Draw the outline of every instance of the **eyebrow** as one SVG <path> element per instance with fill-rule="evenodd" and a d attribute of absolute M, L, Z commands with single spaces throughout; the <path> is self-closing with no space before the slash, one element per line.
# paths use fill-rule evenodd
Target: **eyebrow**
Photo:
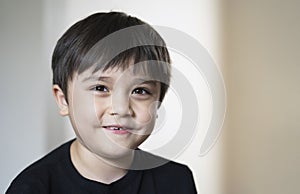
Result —
<path fill-rule="evenodd" d="M 102 81 L 106 82 L 111 83 L 113 82 L 112 78 L 107 76 L 91 76 L 86 78 L 85 79 L 84 77 L 83 82 L 92 81 Z M 138 78 L 134 79 L 134 81 L 136 84 L 149 84 L 153 86 L 157 86 L 157 82 L 158 82 L 160 81 L 146 79 Z"/>
<path fill-rule="evenodd" d="M 101 81 L 108 82 L 112 82 L 111 79 L 113 78 L 109 77 L 103 76 L 96 77 L 98 76 L 91 76 L 89 77 L 88 77 L 84 79 L 83 78 L 83 82 L 90 81 Z"/>
<path fill-rule="evenodd" d="M 147 80 L 139 78 L 135 80 L 138 84 L 149 84 L 155 86 L 157 86 L 157 82 L 159 81 L 153 80 Z"/>

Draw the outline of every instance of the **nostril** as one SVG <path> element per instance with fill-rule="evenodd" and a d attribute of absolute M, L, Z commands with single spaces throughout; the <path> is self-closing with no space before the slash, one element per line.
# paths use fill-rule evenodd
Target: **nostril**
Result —
<path fill-rule="evenodd" d="M 115 115 L 118 115 L 118 113 L 113 112 L 109 114 L 113 116 Z"/>
<path fill-rule="evenodd" d="M 133 116 L 133 112 L 134 112 L 131 108 L 121 109 L 119 108 L 118 110 L 114 110 L 109 112 L 109 115 L 114 116 Z"/>
<path fill-rule="evenodd" d="M 110 108 L 109 114 L 113 116 L 130 116 L 134 113 L 133 112 L 130 101 L 128 100 L 124 101 L 126 100 L 119 100 L 117 104 L 116 102 L 112 103 L 112 104 Z"/>

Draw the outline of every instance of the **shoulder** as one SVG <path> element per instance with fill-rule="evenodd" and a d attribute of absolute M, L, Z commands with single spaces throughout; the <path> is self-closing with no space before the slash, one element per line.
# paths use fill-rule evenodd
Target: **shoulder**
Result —
<path fill-rule="evenodd" d="M 40 181 L 36 179 L 25 179 L 21 178 L 19 179 L 15 179 L 11 184 L 5 193 L 8 194 L 14 194 L 18 193 L 27 194 L 45 194 L 47 193 L 46 188 L 41 181 Z"/>
<path fill-rule="evenodd" d="M 55 175 L 64 165 L 60 164 L 67 160 L 65 159 L 68 157 L 69 147 L 72 141 L 69 141 L 52 151 L 42 158 L 32 164 L 26 168 L 13 180 L 8 189 L 6 193 L 8 194 L 13 193 L 47 193 L 43 190 L 48 187 L 46 186 Z"/>
<path fill-rule="evenodd" d="M 188 166 L 183 164 L 165 159 L 151 154 L 144 151 L 143 156 L 144 160 L 140 160 L 140 162 L 149 163 L 151 160 L 152 168 L 142 170 L 145 177 L 152 177 L 155 187 L 159 189 L 160 193 L 186 193 L 193 194 L 197 193 L 193 176 L 192 172 Z"/>
<path fill-rule="evenodd" d="M 189 168 L 188 166 L 176 162 L 170 161 L 169 162 L 163 165 L 149 170 L 153 177 L 156 187 L 159 189 L 160 193 L 174 193 L 178 194 L 182 193 L 195 194 L 197 193 L 195 184 L 192 172 Z"/>
<path fill-rule="evenodd" d="M 154 173 L 165 173 L 182 175 L 185 174 L 191 174 L 191 170 L 185 165 L 177 162 L 172 161 L 156 155 L 150 153 L 142 150 L 137 150 L 139 151 L 135 153 L 134 165 L 133 163 L 133 169 L 147 169 Z"/>
<path fill-rule="evenodd" d="M 156 174 L 163 177 L 164 176 L 172 177 L 176 177 L 180 179 L 185 178 L 192 178 L 192 173 L 190 169 L 187 165 L 182 164 L 172 161 L 168 161 L 168 162 L 162 165 L 155 168 L 151 169 L 152 173 Z"/>

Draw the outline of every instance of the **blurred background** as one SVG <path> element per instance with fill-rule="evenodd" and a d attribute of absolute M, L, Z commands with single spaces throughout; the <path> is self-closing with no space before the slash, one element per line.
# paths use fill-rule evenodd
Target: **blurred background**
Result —
<path fill-rule="evenodd" d="M 138 17 L 154 25 L 168 26 L 183 31 L 198 40 L 207 50 L 222 71 L 225 81 L 227 93 L 227 112 L 223 129 L 218 141 L 207 155 L 200 157 L 199 152 L 204 133 L 200 131 L 187 148 L 176 160 L 189 165 L 194 174 L 198 192 L 202 194 L 292 194 L 299 193 L 300 165 L 300 110 L 300 67 L 299 56 L 300 44 L 299 1 L 293 0 L 280 1 L 276 0 L 212 0 L 162 1 L 114 0 L 110 1 L 98 0 L 25 0 L 0 0 L 0 108 L 0 132 L 0 192 L 4 193 L 12 179 L 24 168 L 51 150 L 74 136 L 67 119 L 59 116 L 51 91 L 51 82 L 52 76 L 50 67 L 52 52 L 57 40 L 68 27 L 78 20 L 98 11 L 123 11 Z M 210 111 L 208 106 L 201 111 Z"/>

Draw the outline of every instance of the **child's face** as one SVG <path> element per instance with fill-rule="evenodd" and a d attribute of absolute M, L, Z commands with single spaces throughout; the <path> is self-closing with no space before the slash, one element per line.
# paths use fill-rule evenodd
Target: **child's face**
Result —
<path fill-rule="evenodd" d="M 117 158 L 121 156 L 131 149 L 137 148 L 150 134 L 154 127 L 160 92 L 160 83 L 149 78 L 141 73 L 133 73 L 133 64 L 128 69 L 124 70 L 118 69 L 109 69 L 104 72 L 101 71 L 93 74 L 89 69 L 79 75 L 75 75 L 69 86 L 68 94 L 69 98 L 68 110 L 68 114 L 79 141 L 91 151 L 102 157 Z"/>

